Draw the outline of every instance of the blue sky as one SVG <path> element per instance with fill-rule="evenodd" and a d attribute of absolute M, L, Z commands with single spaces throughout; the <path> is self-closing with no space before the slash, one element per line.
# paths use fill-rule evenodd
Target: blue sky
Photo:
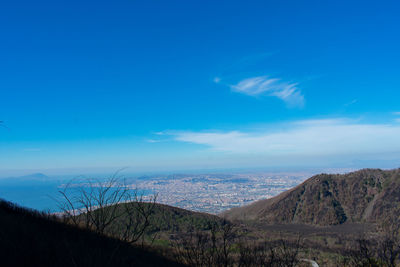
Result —
<path fill-rule="evenodd" d="M 0 172 L 55 169 L 113 169 L 125 166 L 140 171 L 247 167 L 323 166 L 394 167 L 400 166 L 400 63 L 400 19 L 398 15 L 400 4 L 394 1 L 102 1 L 14 1 L 2 4 L 0 11 L 0 86 L 1 95 L 0 118 L 7 127 L 0 128 Z"/>

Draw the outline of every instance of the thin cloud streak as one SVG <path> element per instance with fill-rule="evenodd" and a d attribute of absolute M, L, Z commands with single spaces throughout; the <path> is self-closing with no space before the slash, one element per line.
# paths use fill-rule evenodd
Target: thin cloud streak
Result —
<path fill-rule="evenodd" d="M 26 152 L 39 152 L 42 150 L 39 148 L 24 148 L 23 151 Z"/>
<path fill-rule="evenodd" d="M 161 142 L 161 140 L 151 139 L 147 139 L 146 142 L 151 143 L 157 143 Z"/>
<path fill-rule="evenodd" d="M 204 145 L 214 151 L 218 151 L 233 154 L 259 154 L 273 156 L 291 156 L 346 155 L 363 153 L 368 154 L 400 152 L 400 125 L 396 124 L 377 124 L 359 123 L 345 119 L 330 119 L 328 120 L 320 120 L 298 121 L 288 124 L 284 129 L 273 131 L 269 130 L 254 132 L 231 131 L 227 132 L 180 132 L 170 133 L 176 141 Z"/>
<path fill-rule="evenodd" d="M 284 101 L 288 106 L 295 107 L 300 107 L 304 106 L 304 97 L 301 91 L 298 87 L 298 83 L 291 83 L 283 81 L 278 78 L 270 78 L 267 76 L 260 76 L 256 77 L 245 79 L 234 85 L 229 85 L 232 91 L 244 94 L 251 96 L 258 96 L 263 95 L 276 97 Z"/>
<path fill-rule="evenodd" d="M 352 100 L 352 101 L 345 104 L 343 105 L 346 107 L 350 106 L 358 102 L 358 99 L 356 99 Z"/>

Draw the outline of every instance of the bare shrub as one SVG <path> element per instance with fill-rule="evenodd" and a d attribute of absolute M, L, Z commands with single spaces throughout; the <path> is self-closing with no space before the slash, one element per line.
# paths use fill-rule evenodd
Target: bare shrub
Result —
<path fill-rule="evenodd" d="M 345 257 L 346 255 L 348 265 L 342 263 L 342 266 L 357 266 L 362 267 L 366 266 L 371 267 L 393 267 L 398 266 L 400 255 L 400 242 L 397 230 L 391 231 L 394 229 L 386 229 L 384 232 L 374 238 L 358 237 L 360 238 L 356 239 L 352 247 L 345 252 Z"/>
<path fill-rule="evenodd" d="M 124 183 L 121 182 L 119 177 L 115 175 L 105 181 L 88 179 L 84 184 L 75 185 L 71 182 L 65 186 L 63 190 L 60 190 L 61 198 L 58 202 L 58 206 L 62 212 L 62 216 L 65 222 L 90 229 L 100 234 L 116 237 L 126 242 L 133 243 L 139 240 L 150 225 L 150 218 L 155 206 L 156 196 L 152 196 L 144 201 L 143 195 L 138 193 L 138 190 L 132 189 Z"/>
<path fill-rule="evenodd" d="M 281 237 L 279 240 L 271 241 L 265 241 L 251 244 L 243 242 L 239 245 L 239 251 L 238 266 L 249 267 L 263 266 L 270 267 L 291 267 L 298 266 L 299 262 L 300 262 L 299 255 L 302 249 L 302 240 L 299 235 L 298 238 L 292 241 L 285 239 Z"/>
<path fill-rule="evenodd" d="M 234 266 L 234 259 L 233 250 L 237 236 L 237 229 L 229 221 L 224 220 L 221 222 L 216 221 L 210 224 L 209 230 L 202 230 L 191 228 L 187 234 L 179 233 L 173 245 L 175 253 L 175 258 L 182 263 L 192 266 L 224 266 L 222 267 Z"/>
<path fill-rule="evenodd" d="M 263 266 L 280 267 L 292 267 L 297 266 L 300 262 L 299 255 L 302 249 L 302 240 L 299 235 L 298 239 L 289 240 L 282 238 L 278 240 L 270 241 L 255 241 L 251 244 L 248 237 L 241 235 L 237 226 L 227 221 L 222 221 L 222 223 L 215 223 L 206 231 L 194 230 L 177 238 L 174 243 L 174 247 L 177 260 L 185 264 L 192 266 L 220 266 L 226 267 L 230 266 L 249 267 Z"/>

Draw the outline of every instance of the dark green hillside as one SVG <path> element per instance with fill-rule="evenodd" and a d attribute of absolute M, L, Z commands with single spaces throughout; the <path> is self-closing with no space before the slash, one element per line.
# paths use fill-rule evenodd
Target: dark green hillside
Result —
<path fill-rule="evenodd" d="M 148 225 L 145 229 L 143 238 L 137 241 L 151 242 L 154 240 L 159 241 L 164 244 L 172 237 L 182 236 L 191 231 L 205 231 L 209 230 L 213 227 L 222 225 L 225 221 L 218 216 L 205 213 L 191 211 L 158 203 L 132 202 L 130 203 L 122 203 L 115 206 L 106 207 L 101 210 L 100 209 L 93 211 L 94 215 L 98 212 L 106 211 L 108 209 L 115 209 L 117 219 L 105 229 L 104 233 L 108 235 L 120 238 L 129 223 L 129 219 L 133 217 L 134 221 L 133 227 L 141 228 L 146 223 L 144 216 L 136 216 L 137 208 L 132 208 L 136 211 L 132 213 L 130 218 L 126 207 L 128 204 L 131 208 L 140 205 L 143 210 L 148 210 L 149 215 L 147 221 L 148 221 Z M 85 217 L 85 214 L 79 216 Z M 84 217 L 81 221 L 84 223 Z"/>
<path fill-rule="evenodd" d="M 183 209 L 162 204 L 156 204 L 150 217 L 151 224 L 149 228 L 150 232 L 166 231 L 167 232 L 185 232 L 192 228 L 202 230 L 208 230 L 213 223 L 221 223 L 222 219 L 217 216 L 205 213 L 191 211 Z"/>
<path fill-rule="evenodd" d="M 183 266 L 177 263 L 160 256 L 154 252 L 127 244 L 118 240 L 99 235 L 87 230 L 77 228 L 60 222 L 55 218 L 33 211 L 22 208 L 8 202 L 0 201 L 0 266 Z"/>
<path fill-rule="evenodd" d="M 366 169 L 343 175 L 333 174 L 321 174 L 312 177 L 300 185 L 273 198 L 259 201 L 247 206 L 230 210 L 221 215 L 227 218 L 237 220 L 251 220 L 260 221 L 271 224 L 275 223 L 301 223 L 317 225 L 333 225 L 342 224 L 347 222 L 358 223 L 371 223 L 380 222 L 385 219 L 398 219 L 400 208 L 400 169 L 386 171 L 377 169 Z"/>

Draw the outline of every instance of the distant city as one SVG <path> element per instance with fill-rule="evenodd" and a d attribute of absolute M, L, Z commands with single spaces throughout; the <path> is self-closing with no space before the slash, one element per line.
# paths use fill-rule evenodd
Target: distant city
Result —
<path fill-rule="evenodd" d="M 216 214 L 228 209 L 245 205 L 258 200 L 272 197 L 277 195 L 282 192 L 294 187 L 310 177 L 310 173 L 280 173 L 276 174 L 270 173 L 250 173 L 248 174 L 220 174 L 176 175 L 153 177 L 147 177 L 140 179 L 130 185 L 130 187 L 153 192 L 157 194 L 157 202 L 185 209 Z M 151 196 L 146 196 L 147 199 Z"/>

